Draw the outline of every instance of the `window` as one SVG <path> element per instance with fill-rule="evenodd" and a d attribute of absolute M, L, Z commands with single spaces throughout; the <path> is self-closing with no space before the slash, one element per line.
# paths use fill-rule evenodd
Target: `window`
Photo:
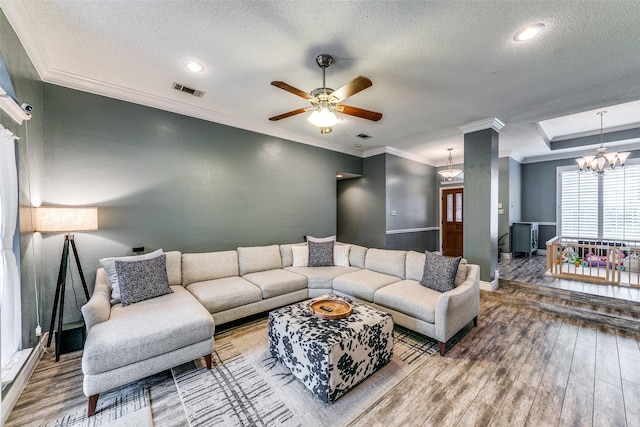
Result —
<path fill-rule="evenodd" d="M 637 162 L 629 164 L 624 168 L 606 172 L 602 175 L 596 175 L 589 173 L 580 173 L 576 167 L 572 166 L 558 168 L 558 201 L 559 235 L 563 237 L 588 238 L 611 240 L 640 240 L 640 166 Z"/>

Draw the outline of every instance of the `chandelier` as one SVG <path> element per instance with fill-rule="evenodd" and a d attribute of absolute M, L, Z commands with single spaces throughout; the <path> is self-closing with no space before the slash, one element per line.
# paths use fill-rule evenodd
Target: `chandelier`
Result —
<path fill-rule="evenodd" d="M 454 177 L 455 177 L 460 174 L 462 170 L 453 168 L 452 153 L 452 148 L 448 148 L 449 154 L 447 162 L 447 169 L 439 171 L 438 173 L 444 177 L 447 181 L 452 181 Z"/>
<path fill-rule="evenodd" d="M 602 111 L 597 113 L 600 117 L 601 124 L 600 133 L 600 145 L 595 155 L 585 155 L 575 160 L 578 163 L 580 172 L 592 172 L 598 175 L 604 174 L 608 170 L 614 170 L 618 165 L 623 168 L 627 159 L 631 153 L 629 152 L 606 152 L 606 148 L 603 147 L 603 116 L 607 111 Z"/>

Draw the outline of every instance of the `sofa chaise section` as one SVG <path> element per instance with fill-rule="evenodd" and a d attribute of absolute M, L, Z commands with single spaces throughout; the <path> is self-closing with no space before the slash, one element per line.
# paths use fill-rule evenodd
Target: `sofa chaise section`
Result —
<path fill-rule="evenodd" d="M 126 306 L 119 304 L 110 305 L 111 287 L 104 269 L 97 270 L 94 292 L 88 303 L 81 308 L 88 332 L 82 359 L 82 370 L 84 375 L 83 390 L 89 401 L 89 415 L 94 414 L 99 394 L 109 390 L 204 356 L 210 368 L 213 348 L 214 321 L 208 311 L 180 284 L 180 252 L 166 252 L 169 285 L 174 292 Z"/>

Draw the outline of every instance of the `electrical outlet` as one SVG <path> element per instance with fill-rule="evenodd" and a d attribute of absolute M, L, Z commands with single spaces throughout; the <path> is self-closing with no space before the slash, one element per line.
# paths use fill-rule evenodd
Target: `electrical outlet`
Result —
<path fill-rule="evenodd" d="M 37 326 L 35 332 L 38 337 L 42 335 L 42 331 L 40 326 Z"/>

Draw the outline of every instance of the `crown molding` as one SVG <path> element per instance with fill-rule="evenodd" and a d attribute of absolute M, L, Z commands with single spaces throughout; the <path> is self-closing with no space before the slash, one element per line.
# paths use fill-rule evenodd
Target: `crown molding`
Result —
<path fill-rule="evenodd" d="M 29 15 L 24 2 L 16 1 L 0 0 L 0 7 L 18 37 L 41 80 L 44 81 L 48 70 L 50 67 L 50 62 L 43 45 L 35 33 L 28 29 L 35 27 L 29 20 Z"/>
<path fill-rule="evenodd" d="M 500 152 L 499 155 L 500 158 L 507 157 L 511 158 L 519 163 L 523 163 L 525 159 L 519 152 L 511 150 L 507 150 L 509 151 Z"/>
<path fill-rule="evenodd" d="M 492 118 L 485 119 L 459 126 L 459 129 L 465 134 L 477 131 L 491 128 L 497 132 L 499 132 L 506 124 L 499 119 L 494 117 Z"/>
<path fill-rule="evenodd" d="M 361 157 L 366 158 L 381 154 L 390 154 L 399 157 L 418 162 L 427 165 L 435 167 L 436 165 L 420 156 L 392 147 L 388 146 L 384 146 L 365 151 Z"/>
<path fill-rule="evenodd" d="M 1 8 L 24 47 L 40 78 L 44 82 L 149 107 L 200 119 L 266 135 L 363 158 L 362 152 L 325 141 L 321 141 L 292 132 L 236 118 L 207 109 L 171 99 L 92 79 L 66 72 L 53 67 L 39 38 L 27 29 L 34 27 L 31 23 L 27 22 L 29 14 L 22 2 L 0 0 Z"/>

